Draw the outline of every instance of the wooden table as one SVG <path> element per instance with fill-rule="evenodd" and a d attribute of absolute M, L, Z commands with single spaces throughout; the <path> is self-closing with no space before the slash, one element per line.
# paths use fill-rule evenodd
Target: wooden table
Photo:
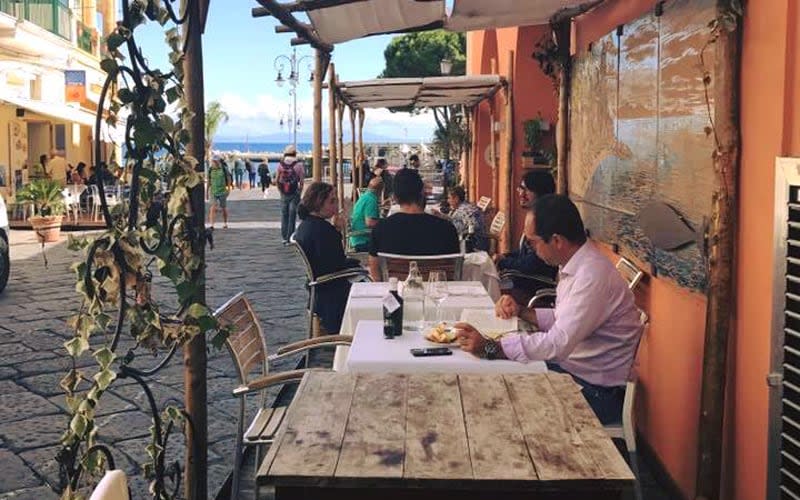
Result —
<path fill-rule="evenodd" d="M 446 499 L 580 499 L 616 498 L 633 486 L 634 476 L 581 395 L 579 388 L 567 374 L 454 375 L 344 374 L 318 372 L 306 374 L 274 443 L 258 470 L 258 483 L 275 485 L 277 499 L 375 499 L 384 500 L 429 498 Z"/>

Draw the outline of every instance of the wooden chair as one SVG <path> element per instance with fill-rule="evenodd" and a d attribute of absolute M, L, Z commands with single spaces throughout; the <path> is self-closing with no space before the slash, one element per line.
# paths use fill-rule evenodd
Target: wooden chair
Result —
<path fill-rule="evenodd" d="M 290 238 L 290 243 L 300 256 L 304 263 L 307 279 L 307 286 L 309 290 L 308 313 L 308 337 L 313 338 L 318 336 L 318 329 L 314 328 L 315 323 L 316 289 L 318 286 L 338 280 L 346 279 L 353 281 L 370 281 L 369 270 L 359 267 L 352 268 L 321 276 L 314 276 L 312 267 L 301 245 L 296 241 L 293 235 Z"/>
<path fill-rule="evenodd" d="M 486 211 L 491 204 L 491 198 L 482 195 L 476 205 L 482 212 L 486 212 Z"/>
<path fill-rule="evenodd" d="M 232 357 L 237 372 L 238 384 L 233 390 L 233 395 L 240 400 L 236 440 L 231 498 L 238 498 L 240 475 L 244 447 L 256 446 L 256 471 L 258 467 L 258 446 L 271 444 L 286 412 L 287 406 L 268 407 L 265 389 L 290 383 L 297 383 L 309 369 L 292 370 L 269 374 L 268 363 L 290 356 L 305 353 L 312 349 L 328 346 L 349 345 L 353 337 L 336 335 L 306 340 L 289 344 L 279 349 L 277 355 L 268 356 L 262 328 L 249 302 L 243 293 L 238 293 L 215 311 L 214 315 L 223 327 L 230 327 L 231 331 L 225 343 Z M 260 394 L 260 402 L 258 412 L 245 430 L 244 426 L 246 399 L 250 394 Z"/>
<path fill-rule="evenodd" d="M 421 275 L 427 282 L 429 272 L 433 270 L 444 271 L 447 275 L 448 281 L 461 281 L 464 258 L 464 254 L 459 253 L 455 254 L 429 255 L 405 255 L 386 253 L 378 253 L 379 263 L 379 267 L 383 281 L 388 281 L 390 277 L 395 277 L 399 280 L 403 280 L 407 277 L 409 270 L 409 262 L 416 261 Z"/>

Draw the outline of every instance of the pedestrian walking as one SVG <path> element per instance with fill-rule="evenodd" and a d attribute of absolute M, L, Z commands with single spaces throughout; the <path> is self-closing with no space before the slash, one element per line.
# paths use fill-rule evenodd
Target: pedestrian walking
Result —
<path fill-rule="evenodd" d="M 234 157 L 234 171 L 235 185 L 237 189 L 243 189 L 243 178 L 245 170 L 243 161 L 238 157 Z"/>
<path fill-rule="evenodd" d="M 259 164 L 258 171 L 263 197 L 265 200 L 267 197 L 267 191 L 270 186 L 272 181 L 271 176 L 269 171 L 269 167 L 267 162 L 263 162 Z"/>
<path fill-rule="evenodd" d="M 208 177 L 206 197 L 210 199 L 211 204 L 209 210 L 209 222 L 212 229 L 214 228 L 214 219 L 216 206 L 219 205 L 222 211 L 224 224 L 222 228 L 227 228 L 228 222 L 227 199 L 228 192 L 232 187 L 232 179 L 230 173 L 224 165 L 218 158 L 214 158 L 208 171 Z"/>
<path fill-rule="evenodd" d="M 256 186 L 256 171 L 253 165 L 249 159 L 245 159 L 245 169 L 248 175 L 249 187 L 250 189 L 254 189 Z"/>
<path fill-rule="evenodd" d="M 275 179 L 281 198 L 281 233 L 284 246 L 288 244 L 290 237 L 295 231 L 297 207 L 299 203 L 305 174 L 305 167 L 303 163 L 296 158 L 296 148 L 292 145 L 288 145 L 284 151 L 284 155 L 279 164 Z"/>

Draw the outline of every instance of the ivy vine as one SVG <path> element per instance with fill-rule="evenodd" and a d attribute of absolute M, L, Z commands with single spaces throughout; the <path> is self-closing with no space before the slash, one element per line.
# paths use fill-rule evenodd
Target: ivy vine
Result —
<path fill-rule="evenodd" d="M 70 238 L 69 248 L 84 251 L 84 260 L 72 266 L 77 277 L 76 290 L 82 298 L 81 308 L 68 322 L 74 336 L 63 345 L 73 364 L 60 383 L 65 392 L 70 421 L 62 437 L 59 455 L 64 500 L 79 500 L 109 461 L 109 452 L 96 442 L 100 430 L 95 418 L 104 393 L 120 378 L 131 377 L 144 388 L 153 416 L 151 441 L 146 450 L 149 460 L 143 467 L 154 499 L 172 499 L 178 491 L 181 471 L 177 463 L 167 468 L 164 452 L 171 432 L 191 424 L 184 411 L 174 406 L 158 409 L 144 379 L 165 366 L 177 349 L 197 335 L 214 332 L 213 344 L 220 347 L 228 332 L 221 330 L 207 305 L 195 298 L 202 289 L 204 260 L 196 254 L 210 238 L 192 219 L 196 216 L 190 200 L 191 190 L 202 189 L 203 177 L 197 168 L 198 160 L 185 153 L 190 140 L 189 128 L 193 115 L 186 105 L 182 86 L 184 53 L 179 26 L 187 20 L 178 16 L 171 0 L 122 0 L 122 20 L 105 41 L 109 56 L 99 64 L 106 74 L 96 121 L 95 158 L 101 158 L 99 132 L 104 107 L 109 109 L 105 122 L 114 127 L 125 116 L 125 169 L 114 161 L 96 166 L 101 208 L 106 227 L 102 233 L 91 238 Z M 171 68 L 166 72 L 150 67 L 136 42 L 134 31 L 149 21 L 164 26 Z M 118 175 L 128 171 L 129 197 L 111 209 L 105 202 L 103 167 Z M 167 306 L 169 297 L 156 298 L 152 286 L 153 267 L 174 286 L 178 308 Z M 141 353 L 162 355 L 157 365 L 148 369 L 134 368 L 134 362 Z M 122 336 L 133 339 L 125 354 L 119 352 Z M 91 356 L 96 364 L 86 367 L 78 359 Z M 175 489 L 168 491 L 164 481 L 171 475 Z M 194 1 L 186 9 L 199 8 Z"/>
<path fill-rule="evenodd" d="M 533 59 L 536 60 L 541 70 L 553 83 L 554 91 L 558 92 L 563 63 L 562 62 L 559 48 L 555 40 L 555 35 L 552 30 L 543 34 L 541 38 L 535 43 L 532 55 Z"/>

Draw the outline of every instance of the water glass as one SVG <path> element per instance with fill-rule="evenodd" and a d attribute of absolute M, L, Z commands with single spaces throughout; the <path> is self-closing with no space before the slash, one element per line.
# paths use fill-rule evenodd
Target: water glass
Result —
<path fill-rule="evenodd" d="M 441 305 L 448 296 L 447 279 L 446 273 L 443 271 L 431 271 L 429 275 L 428 288 L 428 297 L 435 303 L 436 307 L 435 322 L 441 322 Z"/>

